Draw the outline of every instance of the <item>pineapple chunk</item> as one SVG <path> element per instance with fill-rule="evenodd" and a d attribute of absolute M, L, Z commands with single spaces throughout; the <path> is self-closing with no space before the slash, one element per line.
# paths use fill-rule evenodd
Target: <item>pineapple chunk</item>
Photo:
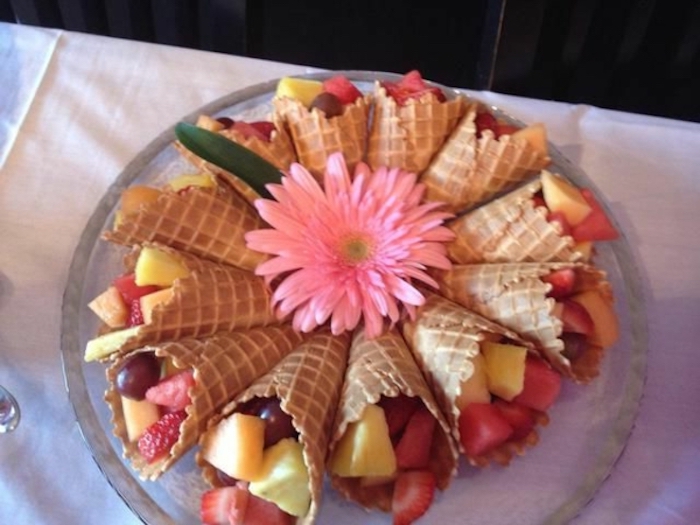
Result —
<path fill-rule="evenodd" d="M 590 339 L 592 343 L 600 346 L 603 348 L 609 348 L 616 342 L 619 337 L 619 330 L 618 319 L 610 301 L 604 300 L 600 293 L 594 290 L 590 290 L 575 295 L 571 299 L 584 307 L 591 317 L 594 327 L 594 332 Z"/>
<path fill-rule="evenodd" d="M 125 326 L 128 319 L 129 311 L 119 291 L 113 285 L 106 290 L 87 305 L 95 314 L 99 316 L 101 320 L 111 328 L 120 328 Z"/>
<path fill-rule="evenodd" d="M 159 410 L 157 405 L 146 400 L 136 400 L 121 396 L 121 403 L 122 409 L 129 441 L 133 442 L 138 440 L 147 428 L 159 420 L 160 416 Z"/>
<path fill-rule="evenodd" d="M 519 346 L 487 342 L 481 344 L 481 349 L 485 359 L 489 390 L 493 394 L 505 400 L 510 401 L 522 392 L 524 386 L 525 364 L 527 349 Z"/>
<path fill-rule="evenodd" d="M 368 405 L 364 411 L 360 420 L 349 424 L 344 434 L 338 443 L 331 459 L 330 466 L 331 472 L 336 475 L 346 477 L 389 476 L 395 473 L 397 466 L 395 455 L 383 409 L 376 405 Z"/>
<path fill-rule="evenodd" d="M 139 286 L 154 285 L 166 287 L 171 286 L 176 279 L 187 277 L 190 273 L 186 266 L 179 260 L 175 257 L 159 249 L 150 247 L 143 247 L 140 253 L 135 268 L 135 283 Z"/>
<path fill-rule="evenodd" d="M 166 303 L 172 299 L 174 292 L 172 286 L 144 296 L 139 299 L 144 324 L 148 324 L 152 322 L 153 318 L 153 310 L 157 305 Z"/>
<path fill-rule="evenodd" d="M 459 396 L 455 400 L 455 404 L 460 411 L 467 405 L 471 403 L 490 403 L 491 399 L 491 394 L 488 388 L 488 382 L 486 370 L 486 364 L 483 355 L 477 354 L 472 361 L 474 368 L 474 372 L 471 377 L 462 383 Z"/>
<path fill-rule="evenodd" d="M 260 477 L 262 473 L 265 424 L 264 420 L 256 416 L 239 413 L 234 413 L 209 430 L 203 438 L 201 454 L 203 458 L 213 466 L 234 478 L 246 481 L 251 481 Z"/>
<path fill-rule="evenodd" d="M 579 189 L 567 182 L 566 180 L 547 171 L 543 171 L 541 176 L 543 196 L 548 209 L 552 212 L 561 212 L 570 226 L 575 226 L 582 222 L 590 213 L 592 209 L 581 193 Z"/>
<path fill-rule="evenodd" d="M 301 517 L 308 513 L 311 500 L 309 473 L 303 459 L 302 446 L 295 438 L 285 438 L 264 450 L 262 466 L 259 477 L 248 485 L 250 493 L 268 501 L 275 503 L 280 509 L 294 516 Z"/>
<path fill-rule="evenodd" d="M 134 326 L 129 328 L 107 333 L 88 341 L 85 352 L 84 359 L 87 362 L 104 358 L 115 352 L 131 337 L 137 335 L 140 326 Z"/>
<path fill-rule="evenodd" d="M 201 174 L 187 174 L 181 175 L 169 181 L 167 185 L 171 190 L 176 192 L 190 187 L 207 188 L 216 188 L 216 182 L 212 176 L 208 174 L 203 173 Z"/>
<path fill-rule="evenodd" d="M 306 107 L 310 107 L 312 102 L 319 94 L 323 92 L 323 85 L 320 81 L 290 77 L 283 77 L 278 83 L 276 92 L 276 96 L 280 98 L 286 97 L 298 100 Z"/>

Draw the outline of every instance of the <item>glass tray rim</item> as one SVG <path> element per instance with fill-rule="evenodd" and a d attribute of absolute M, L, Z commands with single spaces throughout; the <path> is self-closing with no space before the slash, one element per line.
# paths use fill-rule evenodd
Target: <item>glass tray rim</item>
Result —
<path fill-rule="evenodd" d="M 102 430 L 93 407 L 87 402 L 88 396 L 82 368 L 82 350 L 79 345 L 78 327 L 83 287 L 83 280 L 92 250 L 99 237 L 107 217 L 116 204 L 123 189 L 136 179 L 145 165 L 175 140 L 174 128 L 178 121 L 194 123 L 199 114 L 214 114 L 226 108 L 274 92 L 279 79 L 273 79 L 232 92 L 202 106 L 171 125 L 156 137 L 128 163 L 103 195 L 85 226 L 73 255 L 63 296 L 61 319 L 61 355 L 65 387 L 83 440 L 105 478 L 136 517 L 146 524 L 168 524 L 176 522 L 157 505 L 134 478 L 113 450 L 108 437 Z M 593 191 L 621 234 L 621 239 L 614 242 L 613 252 L 618 262 L 626 270 L 622 276 L 630 316 L 632 352 L 623 405 L 627 410 L 620 414 L 599 455 L 596 467 L 590 470 L 577 489 L 544 523 L 550 525 L 566 523 L 581 513 L 612 472 L 615 464 L 623 452 L 630 434 L 633 430 L 642 397 L 646 373 L 648 342 L 647 318 L 644 303 L 641 274 L 620 224 L 616 220 L 605 197 L 586 174 L 569 160 L 550 142 L 549 147 L 553 162 L 567 169 L 565 175 L 579 185 L 584 183 Z M 341 70 L 294 75 L 301 78 L 322 80 L 338 74 L 346 75 L 351 81 L 369 82 L 400 79 L 402 75 L 377 71 Z M 460 94 L 486 105 L 498 115 L 516 124 L 524 124 L 495 106 L 485 104 L 467 90 L 449 87 L 433 82 L 428 82 L 453 95 Z"/>

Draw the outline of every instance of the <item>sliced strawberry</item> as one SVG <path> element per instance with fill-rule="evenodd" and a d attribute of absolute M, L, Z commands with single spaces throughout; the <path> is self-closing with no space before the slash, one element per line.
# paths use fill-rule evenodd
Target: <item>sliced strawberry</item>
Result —
<path fill-rule="evenodd" d="M 467 455 L 475 457 L 482 455 L 494 449 L 508 440 L 513 431 L 503 414 L 492 403 L 471 403 L 464 407 L 460 413 L 459 422 L 460 437 L 461 443 Z"/>
<path fill-rule="evenodd" d="M 167 408 L 172 411 L 182 410 L 190 404 L 190 396 L 189 392 L 195 383 L 192 370 L 187 370 L 165 377 L 157 384 L 149 388 L 146 392 L 145 398 L 150 402 Z"/>
<path fill-rule="evenodd" d="M 247 490 L 236 486 L 215 488 L 207 491 L 201 496 L 200 511 L 200 519 L 204 525 L 237 525 L 242 523 L 245 515 L 249 494 Z"/>
<path fill-rule="evenodd" d="M 398 468 L 407 469 L 423 469 L 428 467 L 434 432 L 436 423 L 436 419 L 425 406 L 420 406 L 411 417 L 406 425 L 403 434 L 395 448 L 395 452 Z"/>
<path fill-rule="evenodd" d="M 560 211 L 553 212 L 549 212 L 546 217 L 546 220 L 551 223 L 558 223 L 561 228 L 561 235 L 571 235 L 572 229 L 564 213 Z"/>
<path fill-rule="evenodd" d="M 614 240 L 618 238 L 619 234 L 590 190 L 585 188 L 580 190 L 582 195 L 589 205 L 592 210 L 581 223 L 572 228 L 571 236 L 578 242 L 587 241 L 595 241 Z"/>
<path fill-rule="evenodd" d="M 345 105 L 354 103 L 362 94 L 358 88 L 354 85 L 343 75 L 337 75 L 328 79 L 323 82 L 323 90 L 328 93 L 335 95 L 342 104 Z"/>
<path fill-rule="evenodd" d="M 534 428 L 535 422 L 533 411 L 528 407 L 500 399 L 495 399 L 494 404 L 505 418 L 514 431 L 508 440 L 517 440 L 525 438 L 531 431 Z"/>
<path fill-rule="evenodd" d="M 269 142 L 271 140 L 272 134 L 276 129 L 274 123 L 267 121 L 258 121 L 254 122 L 251 122 L 250 125 L 252 127 L 264 136 L 265 140 Z"/>
<path fill-rule="evenodd" d="M 559 299 L 566 297 L 572 294 L 574 289 L 576 278 L 575 271 L 571 268 L 567 268 L 554 271 L 547 275 L 541 277 L 541 280 L 552 285 L 552 289 L 548 292 L 547 296 Z"/>
<path fill-rule="evenodd" d="M 520 129 L 519 127 L 512 125 L 504 124 L 499 122 L 496 127 L 496 137 L 499 138 L 504 135 L 511 135 Z"/>
<path fill-rule="evenodd" d="M 537 208 L 542 207 L 547 208 L 547 206 L 543 196 L 541 193 L 536 193 L 532 198 L 533 204 L 535 208 Z"/>
<path fill-rule="evenodd" d="M 595 330 L 595 326 L 591 317 L 587 310 L 580 304 L 572 300 L 561 300 L 562 307 L 561 318 L 563 325 L 563 331 L 583 334 L 589 336 L 593 334 Z"/>
<path fill-rule="evenodd" d="M 127 327 L 138 326 L 144 324 L 144 320 L 140 300 L 135 298 L 129 305 L 129 313 L 127 321 Z"/>
<path fill-rule="evenodd" d="M 429 93 L 434 95 L 439 102 L 444 102 L 446 98 L 442 90 L 436 87 L 431 87 L 427 85 L 420 74 L 416 69 L 404 75 L 398 82 L 393 82 L 385 81 L 380 83 L 384 87 L 388 95 L 392 97 L 398 105 L 405 105 L 411 99 L 418 99 Z"/>
<path fill-rule="evenodd" d="M 425 470 L 415 470 L 400 473 L 395 483 L 392 501 L 393 525 L 409 525 L 426 513 L 433 502 L 436 485 L 436 479 L 432 472 Z"/>
<path fill-rule="evenodd" d="M 280 509 L 277 505 L 271 502 L 250 494 L 248 498 L 248 503 L 244 519 L 239 525 L 291 525 L 296 523 L 296 518 Z"/>
<path fill-rule="evenodd" d="M 127 305 L 131 305 L 134 301 L 145 295 L 158 291 L 161 288 L 155 285 L 139 286 L 135 284 L 135 273 L 131 273 L 116 278 L 111 284 L 117 288 L 124 301 Z"/>
<path fill-rule="evenodd" d="M 237 131 L 247 138 L 252 138 L 254 137 L 267 142 L 268 139 L 265 134 L 249 123 L 241 121 L 235 121 L 230 129 Z"/>
<path fill-rule="evenodd" d="M 544 412 L 553 404 L 559 395 L 561 387 L 561 376 L 547 363 L 543 359 L 533 356 L 528 356 L 526 362 L 523 391 L 511 401 L 511 402 Z"/>
<path fill-rule="evenodd" d="M 180 434 L 180 426 L 186 417 L 184 409 L 179 411 L 167 413 L 161 417 L 158 421 L 147 428 L 138 441 L 138 448 L 140 453 L 148 463 L 151 463 L 168 453 L 178 439 Z"/>
<path fill-rule="evenodd" d="M 480 137 L 485 130 L 491 130 L 496 136 L 498 123 L 496 119 L 491 113 L 487 112 L 478 112 L 475 118 L 475 123 L 477 131 L 477 137 Z"/>
<path fill-rule="evenodd" d="M 384 411 L 386 421 L 389 428 L 389 433 L 392 439 L 400 436 L 409 420 L 414 413 L 421 404 L 420 398 L 401 395 L 395 397 L 382 397 L 378 404 Z"/>

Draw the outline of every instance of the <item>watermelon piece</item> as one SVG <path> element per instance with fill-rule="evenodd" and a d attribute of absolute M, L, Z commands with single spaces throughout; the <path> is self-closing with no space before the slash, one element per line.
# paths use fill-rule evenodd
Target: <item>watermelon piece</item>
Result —
<path fill-rule="evenodd" d="M 525 438 L 531 432 L 535 425 L 535 420 L 533 411 L 528 407 L 500 399 L 496 399 L 493 403 L 505 418 L 513 430 L 509 440 L 519 440 Z"/>
<path fill-rule="evenodd" d="M 561 377 L 559 373 L 553 369 L 550 365 L 540 358 L 533 356 L 528 356 L 526 360 L 524 383 L 523 391 L 511 401 L 518 404 L 540 411 L 544 412 L 549 409 L 558 397 L 561 389 Z"/>
<path fill-rule="evenodd" d="M 184 370 L 184 371 L 165 377 L 155 385 L 149 388 L 146 392 L 145 397 L 148 401 L 157 405 L 163 406 L 173 411 L 181 410 L 187 407 L 191 401 L 189 392 L 195 383 L 192 370 Z"/>
<path fill-rule="evenodd" d="M 257 138 L 260 140 L 269 142 L 270 138 L 270 134 L 268 134 L 266 124 L 270 124 L 274 130 L 274 126 L 270 123 L 259 122 L 251 123 L 240 121 L 235 121 L 231 128 L 232 129 L 237 131 L 247 138 Z"/>
<path fill-rule="evenodd" d="M 354 102 L 363 95 L 358 88 L 354 85 L 343 75 L 337 75 L 323 81 L 323 88 L 324 92 L 330 93 L 336 96 L 341 103 L 344 105 L 355 103 Z"/>
<path fill-rule="evenodd" d="M 138 286 L 135 282 L 135 273 L 132 273 L 123 275 L 113 280 L 112 285 L 119 291 L 126 305 L 130 305 L 142 297 L 160 290 L 159 286 L 154 285 Z"/>
<path fill-rule="evenodd" d="M 487 112 L 478 112 L 475 118 L 475 123 L 477 131 L 477 137 L 481 137 L 483 131 L 487 130 L 491 130 L 496 137 L 497 131 L 498 123 L 495 117 L 491 113 Z"/>
<path fill-rule="evenodd" d="M 425 82 L 420 74 L 416 69 L 407 73 L 397 82 L 384 81 L 379 84 L 386 90 L 386 93 L 394 99 L 398 105 L 404 105 L 411 99 L 418 99 L 429 93 L 434 95 L 439 102 L 443 102 L 447 99 L 441 89 L 429 86 Z"/>
<path fill-rule="evenodd" d="M 571 332 L 591 336 L 595 330 L 595 326 L 592 317 L 584 307 L 578 303 L 572 300 L 565 300 L 561 302 L 562 306 L 561 318 L 563 325 L 563 332 Z"/>
<path fill-rule="evenodd" d="M 421 402 L 419 398 L 400 395 L 396 397 L 382 397 L 378 404 L 384 411 L 385 418 L 389 429 L 389 435 L 394 439 L 400 437 L 409 420 L 416 410 L 421 406 Z"/>
<path fill-rule="evenodd" d="M 513 429 L 499 409 L 491 403 L 472 403 L 463 408 L 458 421 L 460 434 L 460 440 L 463 447 L 468 456 L 475 457 L 488 453 L 507 441 L 513 433 Z"/>
<path fill-rule="evenodd" d="M 599 241 L 614 240 L 618 238 L 619 234 L 592 193 L 589 189 L 584 188 L 580 190 L 583 197 L 591 208 L 591 212 L 578 224 L 572 228 L 571 235 L 577 242 L 588 241 Z"/>
<path fill-rule="evenodd" d="M 396 459 L 398 468 L 407 469 L 423 469 L 428 467 L 429 463 L 434 431 L 436 423 L 436 419 L 425 406 L 420 406 L 413 414 L 406 425 L 405 429 L 401 438 L 395 448 Z"/>

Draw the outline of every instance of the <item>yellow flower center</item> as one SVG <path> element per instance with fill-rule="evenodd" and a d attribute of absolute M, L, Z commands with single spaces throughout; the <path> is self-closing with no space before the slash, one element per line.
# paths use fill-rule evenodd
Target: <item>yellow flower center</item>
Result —
<path fill-rule="evenodd" d="M 362 237 L 355 234 L 342 240 L 341 239 L 339 254 L 345 263 L 353 265 L 360 263 L 368 259 L 372 253 L 372 247 L 368 239 Z"/>

